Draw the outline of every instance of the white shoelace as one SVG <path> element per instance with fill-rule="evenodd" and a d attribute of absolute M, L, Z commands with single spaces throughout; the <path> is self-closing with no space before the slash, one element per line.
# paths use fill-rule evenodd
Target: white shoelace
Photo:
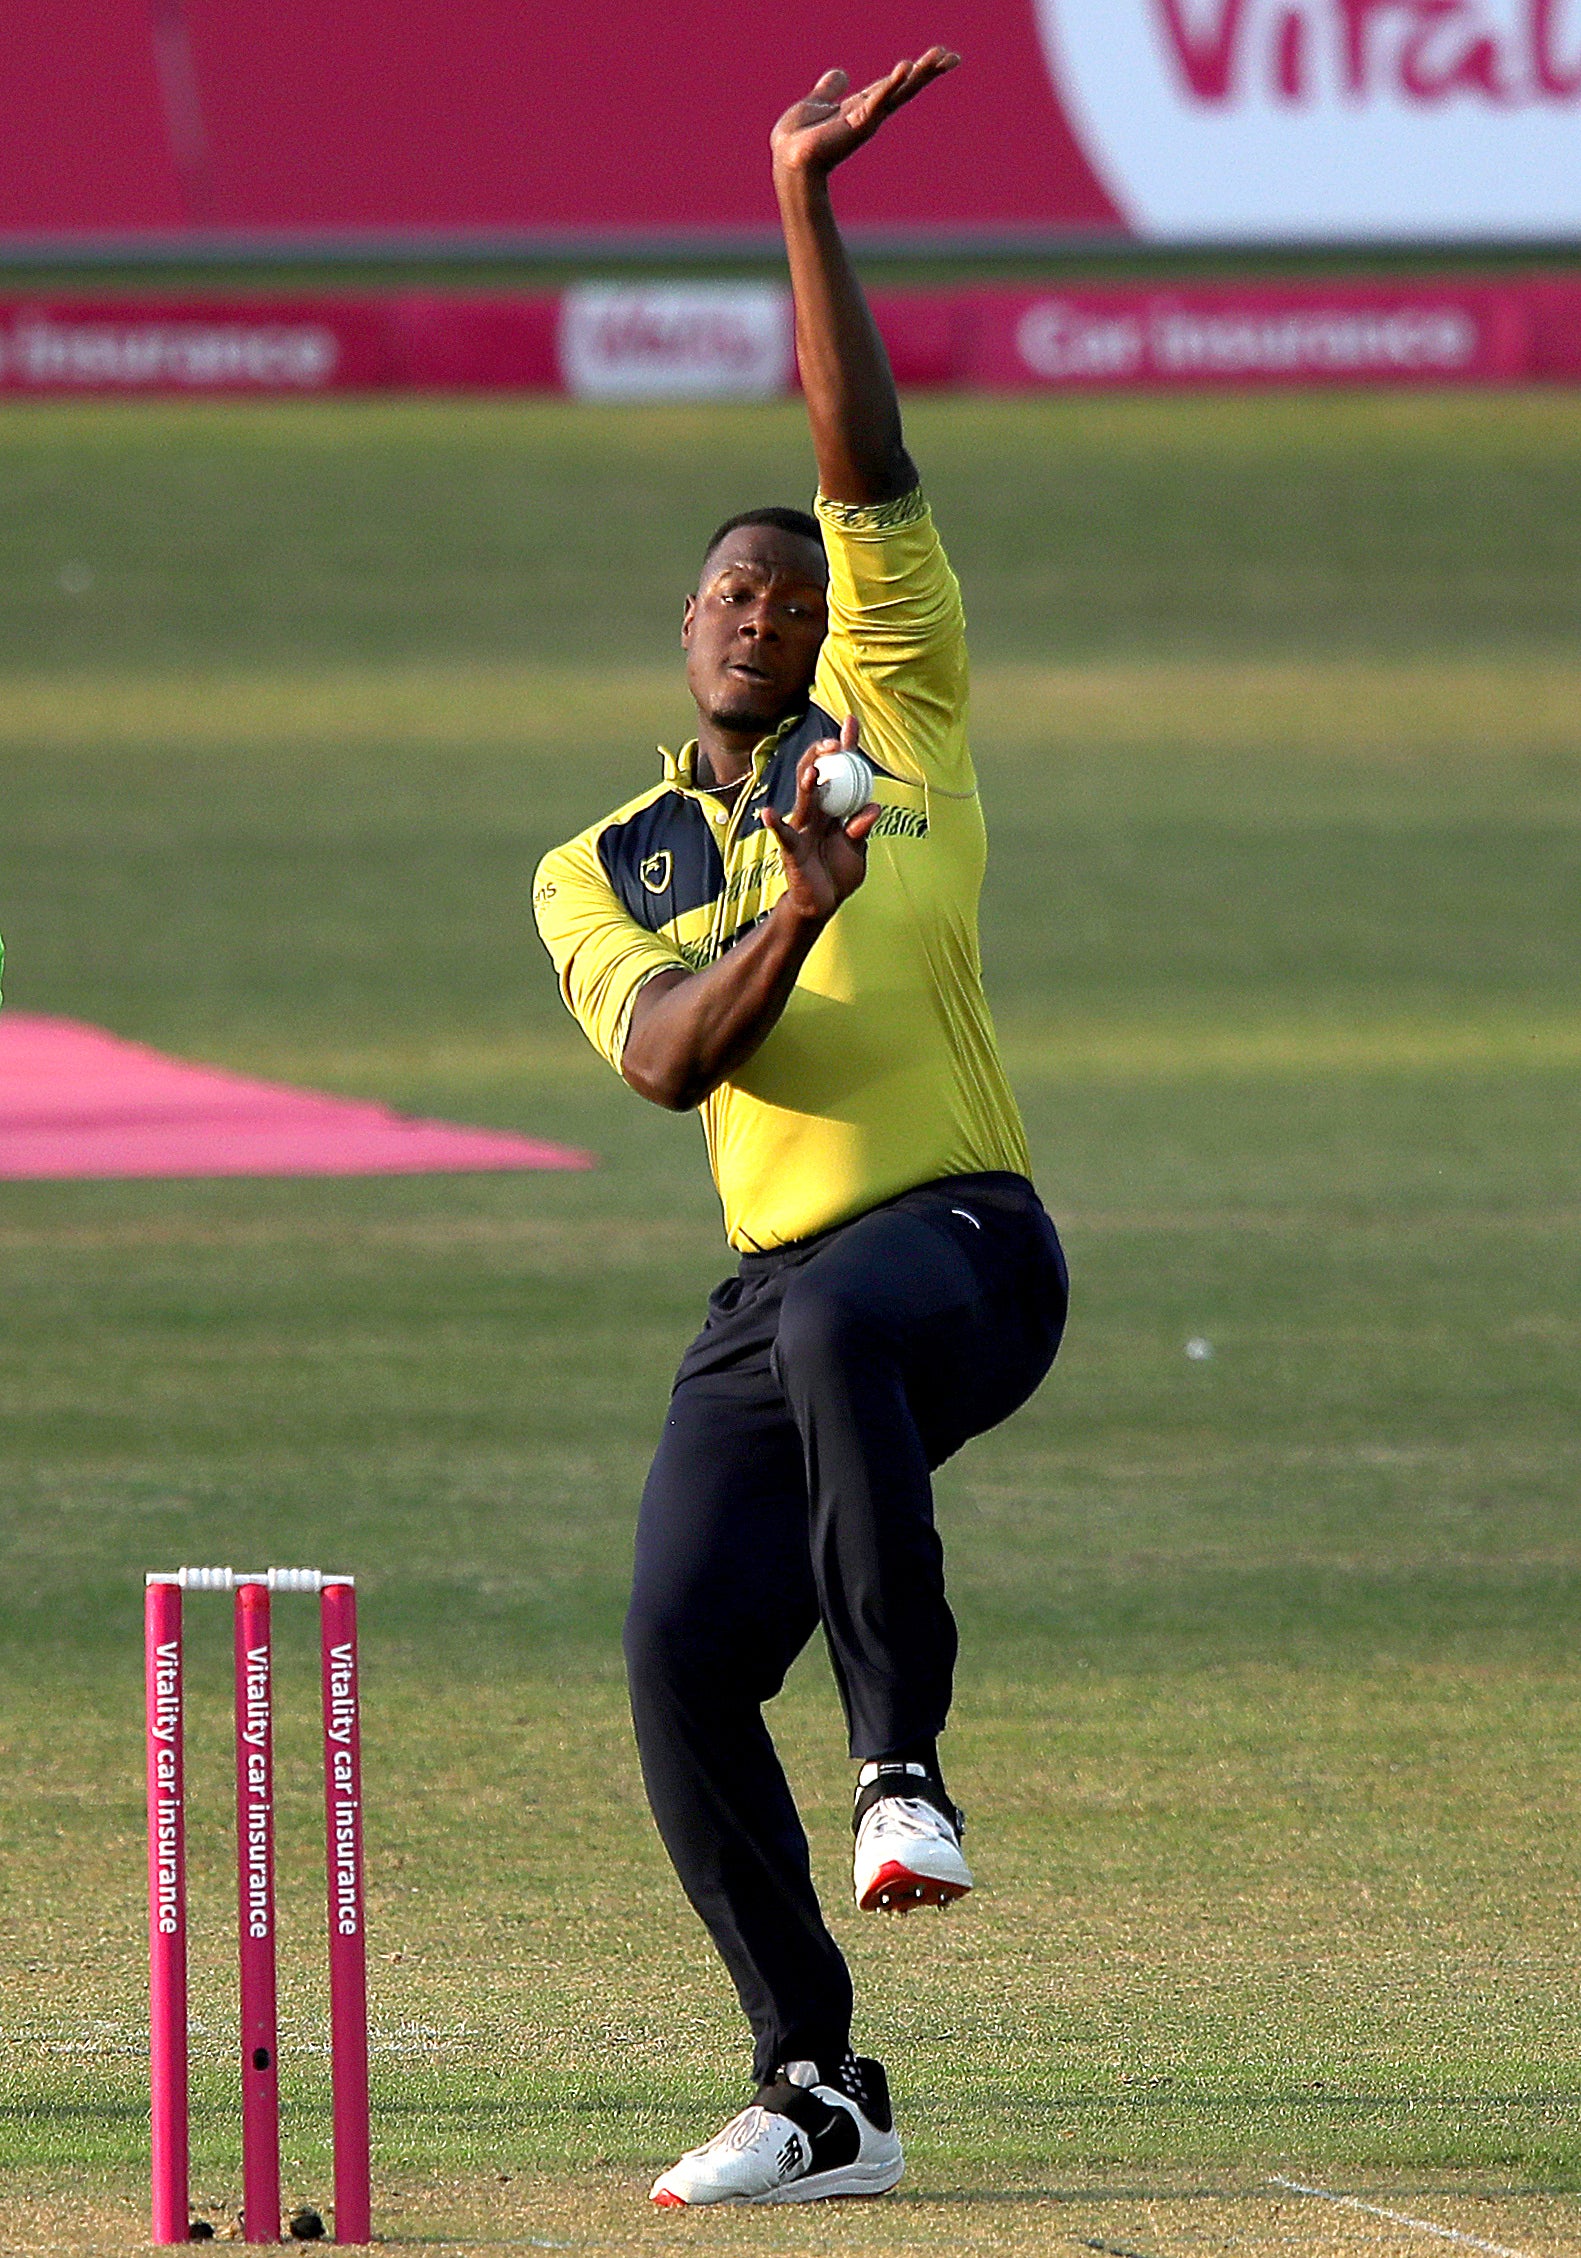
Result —
<path fill-rule="evenodd" d="M 934 1807 L 918 1800 L 886 1797 L 875 1805 L 864 1825 L 864 1831 L 869 1829 L 874 1837 L 920 1838 L 943 1837 L 953 1842 L 957 1839 L 954 1830 Z"/>

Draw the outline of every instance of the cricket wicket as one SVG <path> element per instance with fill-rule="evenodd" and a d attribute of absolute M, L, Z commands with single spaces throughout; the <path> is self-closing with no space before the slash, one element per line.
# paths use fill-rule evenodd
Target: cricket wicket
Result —
<path fill-rule="evenodd" d="M 145 1610 L 153 2242 L 162 2245 L 191 2240 L 190 2206 L 183 1666 L 183 1592 L 234 1593 L 235 1726 L 244 2238 L 251 2243 L 281 2241 L 276 1977 L 271 1594 L 318 1593 L 320 1612 L 334 2151 L 334 2239 L 357 2245 L 371 2241 L 370 2150 L 360 1726 L 354 1579 L 309 1569 L 272 1569 L 248 1574 L 223 1568 L 186 1568 L 146 1575 Z"/>

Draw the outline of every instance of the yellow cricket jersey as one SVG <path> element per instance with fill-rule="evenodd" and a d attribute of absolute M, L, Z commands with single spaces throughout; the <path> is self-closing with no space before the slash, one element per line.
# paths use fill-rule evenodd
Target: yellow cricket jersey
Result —
<path fill-rule="evenodd" d="M 764 805 L 791 812 L 798 759 L 855 713 L 883 812 L 870 838 L 866 879 L 819 935 L 778 1022 L 751 1059 L 701 1106 L 708 1153 L 731 1245 L 744 1252 L 782 1246 L 842 1222 L 917 1184 L 953 1174 L 1030 1170 L 1024 1132 L 1000 1059 L 982 986 L 977 921 L 987 842 L 966 732 L 967 667 L 960 593 L 920 492 L 871 508 L 817 502 L 830 560 L 830 621 L 806 712 L 763 741 L 733 809 L 695 784 L 696 742 L 663 757 L 663 780 L 543 858 L 534 883 L 534 911 L 567 1004 L 595 1047 L 618 1071 L 638 990 L 659 971 L 703 969 L 769 912 L 785 887 L 778 848 L 757 814 Z"/>

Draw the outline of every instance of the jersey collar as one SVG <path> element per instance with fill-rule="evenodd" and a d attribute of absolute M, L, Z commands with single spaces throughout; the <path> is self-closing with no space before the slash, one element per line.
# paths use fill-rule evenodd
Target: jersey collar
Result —
<path fill-rule="evenodd" d="M 658 747 L 665 783 L 672 789 L 689 796 L 705 796 L 705 788 L 699 786 L 696 779 L 698 740 L 692 739 L 675 752 L 662 745 Z M 760 740 L 752 753 L 752 785 L 755 790 L 778 746 L 807 718 L 805 712 L 788 716 L 773 733 Z"/>

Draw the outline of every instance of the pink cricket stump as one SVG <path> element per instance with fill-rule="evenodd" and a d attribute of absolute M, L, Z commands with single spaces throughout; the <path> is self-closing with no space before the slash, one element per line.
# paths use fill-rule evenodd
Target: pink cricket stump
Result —
<path fill-rule="evenodd" d="M 355 1588 L 350 1578 L 323 1582 L 320 1604 L 334 2145 L 335 2237 L 338 2243 L 365 2244 L 371 2240 L 370 2136 L 363 1833 Z"/>
<path fill-rule="evenodd" d="M 280 2200 L 272 1735 L 272 1664 L 269 1587 L 261 1580 L 238 1582 L 235 1593 L 235 1712 L 244 2238 L 250 2243 L 280 2241 Z"/>
<path fill-rule="evenodd" d="M 174 1577 L 148 1584 L 145 1593 L 145 1663 L 150 1973 L 150 2054 L 152 2150 L 152 2240 L 157 2246 L 187 2242 L 189 2223 L 189 2164 L 186 1887 L 185 1864 L 182 1648 L 182 1591 Z"/>
<path fill-rule="evenodd" d="M 249 2243 L 281 2240 L 273 1785 L 271 1591 L 320 1594 L 325 1778 L 336 2240 L 353 2245 L 371 2242 L 370 2141 L 362 1792 L 355 1591 L 352 1578 L 299 1567 L 240 1574 L 227 1567 L 190 1567 L 146 1575 L 145 1618 L 153 2235 L 156 2244 L 186 2243 L 190 2227 L 186 1891 L 184 1819 L 182 1591 L 235 1593 L 235 1729 L 243 2161 L 243 2233 Z"/>

